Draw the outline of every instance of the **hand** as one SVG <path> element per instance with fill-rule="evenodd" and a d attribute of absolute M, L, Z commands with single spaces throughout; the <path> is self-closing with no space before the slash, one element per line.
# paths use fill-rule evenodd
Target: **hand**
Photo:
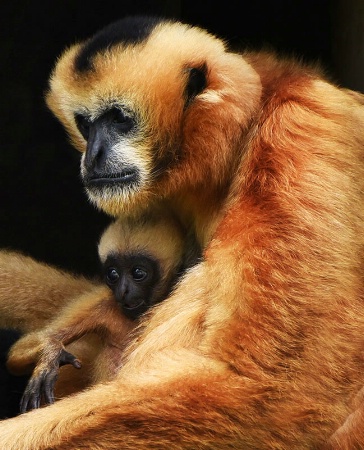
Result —
<path fill-rule="evenodd" d="M 81 362 L 72 354 L 62 348 L 55 356 L 53 352 L 47 351 L 41 358 L 34 371 L 26 387 L 20 403 L 20 411 L 22 413 L 38 408 L 43 404 L 50 404 L 54 403 L 54 387 L 58 377 L 59 369 L 62 365 L 70 364 L 77 369 L 81 368 Z"/>

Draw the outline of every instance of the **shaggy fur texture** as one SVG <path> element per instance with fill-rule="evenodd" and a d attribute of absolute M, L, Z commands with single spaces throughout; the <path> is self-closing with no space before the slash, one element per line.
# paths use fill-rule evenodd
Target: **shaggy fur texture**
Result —
<path fill-rule="evenodd" d="M 111 149 L 102 174 L 114 174 L 123 164 L 136 169 L 138 185 L 107 185 L 88 188 L 90 199 L 106 211 L 115 215 L 135 212 L 163 198 L 197 236 L 204 250 L 204 260 L 189 271 L 170 298 L 158 306 L 145 322 L 140 336 L 127 350 L 126 362 L 115 380 L 62 400 L 53 405 L 0 423 L 0 447 L 11 450 L 50 449 L 215 449 L 316 449 L 323 446 L 348 417 L 347 429 L 357 426 L 354 398 L 364 383 L 364 305 L 363 301 L 364 181 L 363 149 L 364 139 L 364 111 L 362 97 L 331 84 L 318 69 L 268 53 L 231 54 L 222 41 L 197 28 L 170 22 L 155 22 L 143 33 L 107 41 L 104 34 L 85 44 L 74 45 L 59 59 L 51 80 L 47 103 L 68 130 L 75 145 L 83 152 L 87 146 L 75 124 L 74 115 L 83 113 L 93 120 L 112 104 L 131 112 L 137 126 L 131 135 L 125 135 L 119 147 Z M 362 431 L 345 436 L 347 448 L 363 447 Z M 201 91 L 191 89 L 191 74 L 197 75 L 198 84 Z M 89 180 L 90 170 L 83 156 L 83 177 Z"/>

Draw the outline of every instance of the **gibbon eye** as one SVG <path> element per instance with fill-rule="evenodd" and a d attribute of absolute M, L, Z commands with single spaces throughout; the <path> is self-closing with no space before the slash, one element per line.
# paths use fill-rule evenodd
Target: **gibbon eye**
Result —
<path fill-rule="evenodd" d="M 108 284 L 116 284 L 118 281 L 120 277 L 120 276 L 116 268 L 112 267 L 109 267 L 106 272 L 106 280 Z"/>
<path fill-rule="evenodd" d="M 76 114 L 75 117 L 75 121 L 78 129 L 83 137 L 86 141 L 88 140 L 90 127 L 91 123 L 89 119 L 86 117 L 80 114 Z"/>
<path fill-rule="evenodd" d="M 147 272 L 143 269 L 138 267 L 134 267 L 131 272 L 132 274 L 133 279 L 136 281 L 143 281 L 147 276 Z"/>
<path fill-rule="evenodd" d="M 121 133 L 124 134 L 131 130 L 134 126 L 134 122 L 133 118 L 127 115 L 121 110 L 117 108 L 114 108 L 110 110 L 110 116 L 112 124 L 115 125 L 116 129 Z"/>
<path fill-rule="evenodd" d="M 129 119 L 121 110 L 117 109 L 116 109 L 114 110 L 113 111 L 113 120 L 112 118 L 113 123 L 124 123 Z"/>

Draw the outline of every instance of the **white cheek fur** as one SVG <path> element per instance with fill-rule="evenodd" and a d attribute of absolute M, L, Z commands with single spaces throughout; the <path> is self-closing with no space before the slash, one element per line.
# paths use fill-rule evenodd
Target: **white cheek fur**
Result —
<path fill-rule="evenodd" d="M 120 171 L 120 167 L 126 167 L 130 166 L 138 168 L 140 178 L 142 183 L 147 178 L 150 171 L 150 159 L 146 153 L 140 146 L 133 145 L 130 141 L 123 139 L 116 144 L 112 147 L 112 149 L 106 165 L 107 170 L 111 172 L 116 172 Z"/>

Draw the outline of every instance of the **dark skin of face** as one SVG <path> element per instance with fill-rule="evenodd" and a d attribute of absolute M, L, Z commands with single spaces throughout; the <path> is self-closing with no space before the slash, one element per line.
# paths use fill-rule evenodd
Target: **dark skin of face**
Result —
<path fill-rule="evenodd" d="M 106 163 L 113 145 L 117 144 L 120 140 L 134 130 L 136 126 L 135 119 L 121 110 L 115 107 L 110 107 L 96 119 L 92 121 L 87 115 L 75 114 L 75 121 L 78 129 L 87 143 L 85 162 L 85 166 L 87 173 L 83 180 L 84 184 L 90 188 L 96 188 L 99 186 L 117 183 L 118 184 L 132 184 L 137 181 L 138 175 L 135 167 L 129 166 L 124 167 L 119 171 L 109 175 Z"/>
<path fill-rule="evenodd" d="M 133 254 L 113 254 L 108 256 L 103 266 L 104 280 L 113 292 L 116 300 L 119 304 L 124 314 L 129 318 L 133 320 L 138 318 L 154 304 L 161 299 L 155 298 L 155 292 L 161 280 L 159 263 L 149 255 Z"/>

